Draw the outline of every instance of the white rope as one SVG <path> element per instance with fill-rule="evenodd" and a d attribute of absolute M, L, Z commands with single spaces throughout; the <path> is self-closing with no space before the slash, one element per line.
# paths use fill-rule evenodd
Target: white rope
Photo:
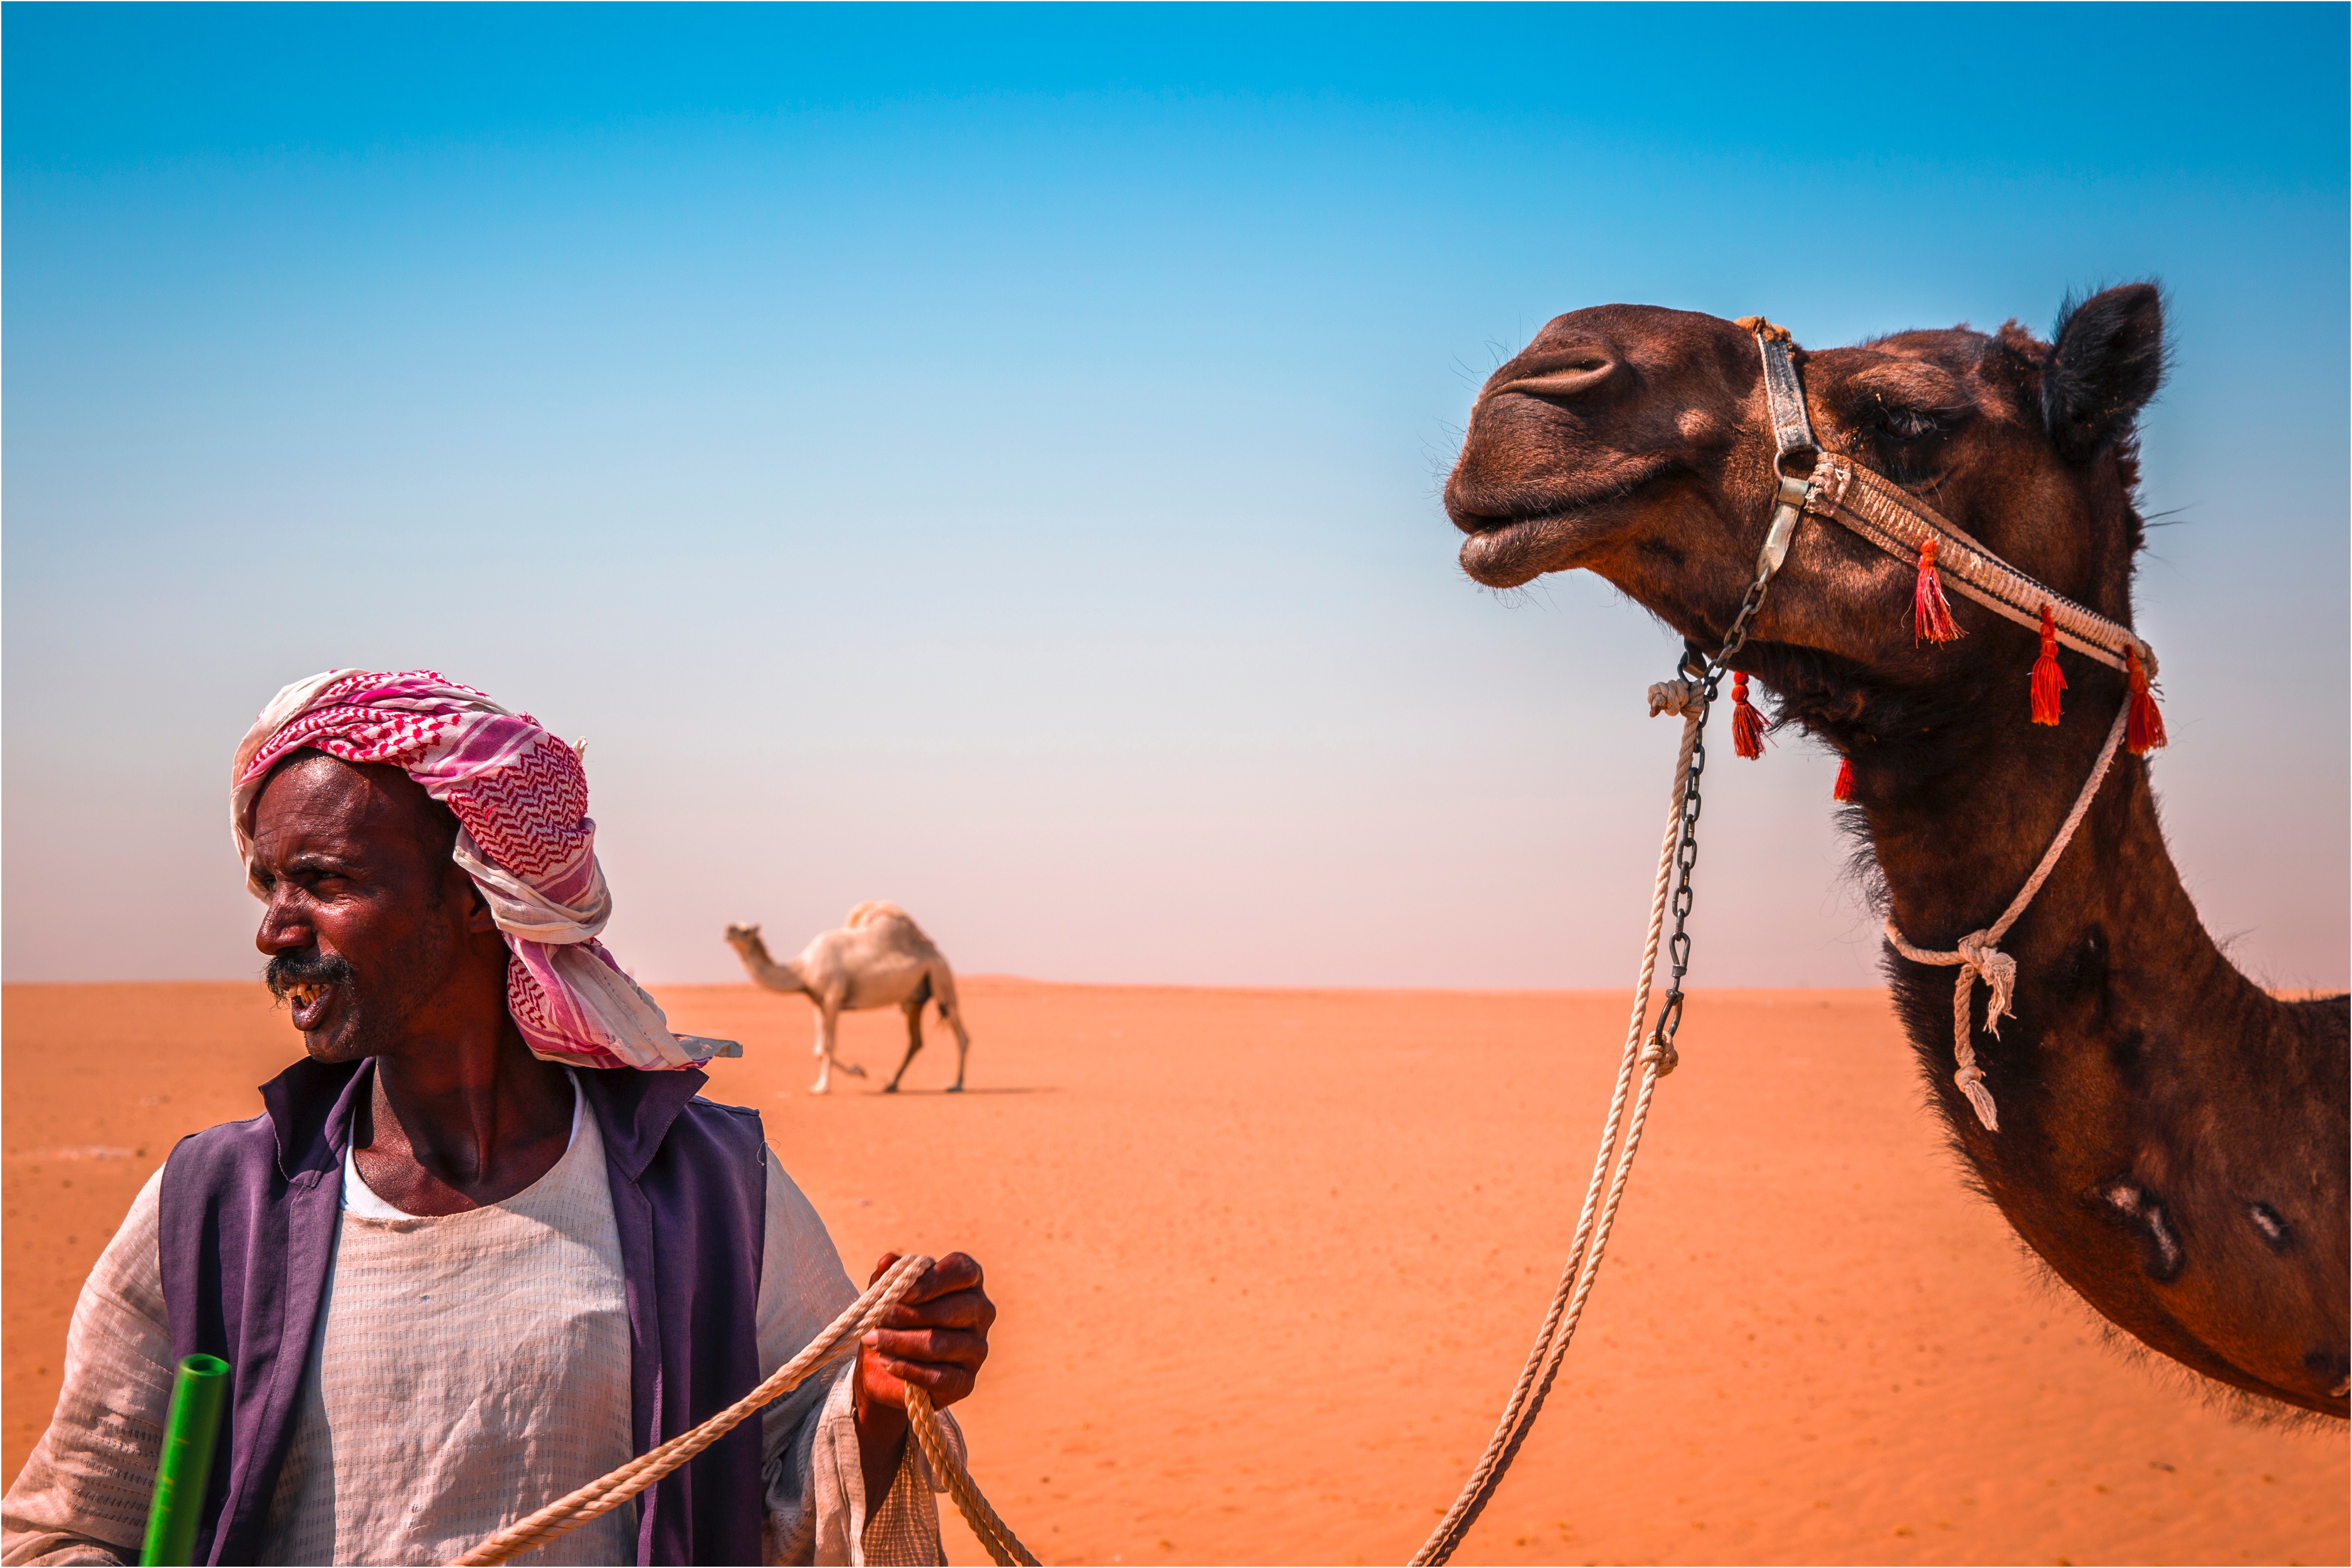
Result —
<path fill-rule="evenodd" d="M 1649 687 L 1650 714 L 1672 713 L 1685 720 L 1674 775 L 1669 812 L 1629 1025 L 1595 1163 L 1566 1262 L 1531 1350 L 1490 1441 L 1452 1507 L 1411 1561 L 1412 1568 L 1445 1564 L 1525 1438 L 1561 1364 L 1593 1286 L 1659 1079 L 1676 1066 L 1672 1047 L 1644 1049 L 1642 1043 L 1689 783 L 1689 765 L 1707 709 L 1698 684 L 1678 679 Z M 1637 1067 L 1642 1070 L 1629 1119 L 1625 1113 Z M 1624 1133 L 1622 1150 L 1617 1150 L 1621 1124 Z"/>
<path fill-rule="evenodd" d="M 903 1256 L 791 1360 L 748 1394 L 698 1426 L 494 1533 L 453 1561 L 457 1568 L 502 1563 L 531 1552 L 630 1500 L 688 1462 L 722 1436 L 821 1369 L 840 1347 L 880 1324 L 933 1264 L 926 1255 Z M 1036 1568 L 1036 1561 L 995 1513 L 938 1430 L 936 1415 L 926 1393 L 909 1385 L 907 1412 L 914 1439 L 986 1549 L 1001 1568 Z"/>
<path fill-rule="evenodd" d="M 2000 1018 L 2012 1016 L 2011 999 L 2016 975 L 2016 962 L 1997 946 L 2043 885 L 2075 833 L 2100 788 L 2126 730 L 2132 697 L 2126 693 L 2123 709 L 2118 713 L 2087 781 L 2036 868 L 2000 918 L 1991 926 L 1959 938 L 1953 952 L 1914 947 L 1889 919 L 1885 934 L 1905 958 L 1926 964 L 1959 967 L 1954 994 L 1956 1082 L 1988 1131 L 1998 1131 L 1996 1106 L 1974 1056 L 1971 1013 L 1974 984 L 1980 979 L 1988 985 L 1985 1031 L 1998 1038 Z"/>

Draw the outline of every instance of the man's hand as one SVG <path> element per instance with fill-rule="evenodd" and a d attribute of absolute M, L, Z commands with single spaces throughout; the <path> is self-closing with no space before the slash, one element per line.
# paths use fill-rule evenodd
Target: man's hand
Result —
<path fill-rule="evenodd" d="M 923 1388 L 936 1406 L 946 1406 L 969 1395 L 988 1353 L 987 1335 L 997 1311 L 982 1289 L 982 1270 L 976 1261 L 958 1251 L 939 1258 L 875 1330 L 866 1332 L 860 1346 L 855 1404 L 869 1520 L 877 1510 L 898 1471 L 907 1437 L 906 1389 L 909 1384 Z M 869 1285 L 898 1259 L 896 1253 L 887 1255 L 876 1265 Z"/>

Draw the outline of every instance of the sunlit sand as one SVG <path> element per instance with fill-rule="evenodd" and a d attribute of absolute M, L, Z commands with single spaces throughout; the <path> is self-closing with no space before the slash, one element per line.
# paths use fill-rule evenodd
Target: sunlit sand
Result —
<path fill-rule="evenodd" d="M 961 1407 L 977 1479 L 1045 1562 L 1402 1562 L 1453 1496 L 1517 1373 L 1569 1237 L 1623 1024 L 1617 994 L 1255 991 L 1071 986 L 967 975 L 971 1091 L 952 1097 L 953 1042 L 935 1041 L 892 1098 L 854 1079 L 811 1099 L 808 1005 L 740 986 L 660 988 L 674 1026 L 745 1042 L 744 1058 L 713 1064 L 712 1098 L 755 1106 L 860 1280 L 886 1247 L 971 1250 L 1003 1310 L 980 1394 Z M 2347 1460 L 2341 1427 L 2284 1432 L 2234 1423 L 2167 1375 L 2105 1349 L 2085 1307 L 2044 1285 L 1993 1210 L 1966 1193 L 1921 1100 L 1911 1056 L 1877 992 L 1697 993 L 1584 1330 L 1538 1430 L 1461 1555 L 1462 1562 L 2340 1562 L 2347 1555 Z M 48 1416 L 73 1292 L 140 1184 L 185 1131 L 258 1111 L 252 1089 L 295 1056 L 293 1034 L 256 984 L 6 987 L 5 1467 L 12 1479 Z M 889 1012 L 844 1017 L 842 1056 L 887 1075 L 903 1047 L 903 1022 Z M 955 1561 L 985 1561 L 950 1511 Z"/>

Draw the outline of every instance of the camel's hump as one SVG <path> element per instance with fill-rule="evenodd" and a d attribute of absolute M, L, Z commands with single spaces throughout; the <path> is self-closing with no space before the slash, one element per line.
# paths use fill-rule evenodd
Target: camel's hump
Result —
<path fill-rule="evenodd" d="M 887 918 L 896 918 L 914 924 L 911 917 L 901 908 L 889 900 L 875 900 L 861 902 L 854 907 L 845 917 L 843 924 L 845 929 L 855 929 L 876 921 Z"/>

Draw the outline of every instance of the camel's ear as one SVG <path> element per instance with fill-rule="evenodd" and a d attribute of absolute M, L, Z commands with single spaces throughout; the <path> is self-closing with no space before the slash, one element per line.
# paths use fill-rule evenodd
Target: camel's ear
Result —
<path fill-rule="evenodd" d="M 2061 457 L 2074 465 L 2088 462 L 2129 430 L 2138 411 L 2157 394 L 2166 370 L 2161 298 L 2154 284 L 2137 283 L 2115 288 L 2063 307 L 2051 353 L 2043 371 L 2042 398 L 2048 430 Z"/>

